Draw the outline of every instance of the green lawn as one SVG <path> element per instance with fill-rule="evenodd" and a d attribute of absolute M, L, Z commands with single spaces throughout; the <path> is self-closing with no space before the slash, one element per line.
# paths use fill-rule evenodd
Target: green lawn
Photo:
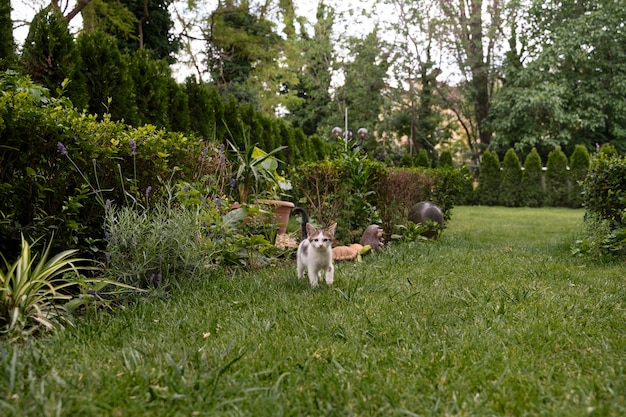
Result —
<path fill-rule="evenodd" d="M 366 255 L 361 263 L 338 263 L 333 287 L 308 288 L 308 281 L 297 281 L 294 264 L 234 276 L 182 277 L 181 289 L 164 298 L 148 297 L 127 309 L 81 319 L 77 326 L 23 346 L 0 346 L 0 416 L 284 416 L 626 416 L 626 263 L 596 264 L 569 254 L 582 222 L 583 211 L 562 209 L 515 209 L 496 207 L 456 207 L 448 227 L 438 242 L 394 244 L 383 253 Z"/>

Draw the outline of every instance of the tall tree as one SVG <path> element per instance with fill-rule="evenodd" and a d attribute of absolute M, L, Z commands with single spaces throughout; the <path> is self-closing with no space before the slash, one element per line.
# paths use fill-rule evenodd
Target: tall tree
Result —
<path fill-rule="evenodd" d="M 394 49 L 392 70 L 397 88 L 389 89 L 389 101 L 384 123 L 387 133 L 392 132 L 398 137 L 407 136 L 409 147 L 409 153 L 413 154 L 420 149 L 425 149 L 433 157 L 433 149 L 442 139 L 438 133 L 442 131 L 439 126 L 443 122 L 442 109 L 437 96 L 437 78 L 441 72 L 433 58 L 435 37 L 434 10 L 433 3 L 425 0 L 388 0 L 395 9 L 397 18 L 390 23 L 392 32 L 396 34 Z"/>
<path fill-rule="evenodd" d="M 122 55 L 118 48 L 116 39 L 110 35 L 97 31 L 95 32 L 82 32 L 77 39 L 77 43 L 82 59 L 81 72 L 85 75 L 89 100 L 88 107 L 89 112 L 100 115 L 107 113 L 111 115 L 112 120 L 123 120 L 134 126 L 138 121 L 133 81 L 128 68 L 128 58 Z"/>
<path fill-rule="evenodd" d="M 64 88 L 64 80 L 70 80 L 66 93 L 77 107 L 81 108 L 85 105 L 87 100 L 85 86 L 85 81 L 81 70 L 81 56 L 75 45 L 74 39 L 69 30 L 68 25 L 62 14 L 53 8 L 47 7 L 36 14 L 31 23 L 29 32 L 24 43 L 22 55 L 22 63 L 26 72 L 31 75 L 32 79 L 46 87 L 54 93 Z"/>
<path fill-rule="evenodd" d="M 378 122 L 382 107 L 382 92 L 386 85 L 386 74 L 389 67 L 388 50 L 380 39 L 378 29 L 374 28 L 371 32 L 362 39 L 353 37 L 348 40 L 348 46 L 351 59 L 343 63 L 344 84 L 338 88 L 334 98 L 337 110 L 334 114 L 338 125 L 341 120 L 341 116 L 346 114 L 347 108 L 349 126 L 352 130 L 353 138 L 357 140 L 357 129 L 364 128 L 373 133 Z M 370 140 L 363 144 L 366 150 L 373 150 L 375 144 L 373 135 L 368 135 Z"/>
<path fill-rule="evenodd" d="M 335 17 L 334 9 L 327 6 L 323 1 L 319 1 L 316 13 L 316 21 L 313 26 L 313 36 L 309 35 L 306 25 L 306 21 L 300 20 L 300 38 L 298 42 L 302 57 L 299 63 L 299 70 L 298 81 L 296 85 L 290 85 L 286 87 L 296 91 L 300 101 L 288 106 L 289 114 L 286 118 L 291 121 L 294 126 L 299 127 L 308 135 L 318 133 L 325 137 L 328 133 L 328 123 L 324 124 L 331 113 L 330 103 L 331 69 L 334 61 L 333 46 L 331 38 Z"/>
<path fill-rule="evenodd" d="M 207 39 L 207 64 L 213 81 L 222 93 L 234 95 L 238 101 L 252 103 L 259 109 L 267 113 L 272 113 L 295 96 L 295 92 L 279 93 L 284 92 L 284 84 L 297 84 L 297 78 L 289 66 L 286 40 L 275 31 L 276 23 L 266 18 L 268 2 L 254 10 L 248 1 L 225 0 L 219 2 L 216 10 L 212 12 L 208 20 Z M 282 4 L 288 9 L 286 15 L 290 16 L 288 4 Z"/>
<path fill-rule="evenodd" d="M 591 149 L 597 144 L 611 143 L 622 152 L 626 152 L 626 32 L 626 10 L 621 3 L 611 0 L 578 0 L 567 2 L 534 0 L 527 14 L 528 24 L 519 37 L 524 40 L 527 54 L 525 65 L 507 66 L 508 72 L 502 91 L 494 102 L 492 115 L 493 126 L 497 131 L 496 144 L 502 148 L 513 146 L 518 150 L 526 150 L 535 146 L 545 154 L 558 145 L 571 152 L 577 144 L 582 144 Z"/>
<path fill-rule="evenodd" d="M 15 60 L 15 50 L 16 46 L 13 34 L 13 25 L 11 17 L 11 7 L 10 0 L 0 0 L 0 71 L 5 69 Z"/>
<path fill-rule="evenodd" d="M 480 154 L 491 143 L 492 131 L 487 122 L 491 99 L 496 81 L 496 71 L 498 54 L 503 37 L 503 12 L 505 0 L 439 0 L 438 4 L 444 18 L 439 26 L 440 35 L 454 60 L 462 78 L 460 86 L 463 96 L 445 95 L 449 98 L 455 97 L 461 100 L 450 102 L 466 132 L 468 144 L 474 152 L 474 158 L 477 162 Z"/>

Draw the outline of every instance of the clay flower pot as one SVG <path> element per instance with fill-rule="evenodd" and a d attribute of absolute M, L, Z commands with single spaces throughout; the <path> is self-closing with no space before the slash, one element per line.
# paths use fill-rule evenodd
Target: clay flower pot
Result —
<path fill-rule="evenodd" d="M 259 203 L 269 206 L 271 210 L 274 215 L 274 220 L 277 225 L 278 230 L 278 234 L 285 234 L 291 211 L 294 207 L 294 203 L 288 201 L 280 200 L 265 200 L 259 200 Z"/>

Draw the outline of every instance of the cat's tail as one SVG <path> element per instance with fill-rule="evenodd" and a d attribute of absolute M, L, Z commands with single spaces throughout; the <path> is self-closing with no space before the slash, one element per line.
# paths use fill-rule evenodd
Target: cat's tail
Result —
<path fill-rule="evenodd" d="M 307 239 L 308 235 L 306 228 L 306 224 L 309 222 L 309 218 L 307 213 L 303 208 L 299 207 L 295 207 L 291 210 L 292 215 L 300 215 L 301 217 L 301 233 L 302 237 L 301 238 L 302 240 Z"/>

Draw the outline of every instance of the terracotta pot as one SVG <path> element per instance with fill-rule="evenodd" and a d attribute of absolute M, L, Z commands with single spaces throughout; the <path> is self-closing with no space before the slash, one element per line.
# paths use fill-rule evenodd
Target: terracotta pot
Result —
<path fill-rule="evenodd" d="M 294 207 L 294 203 L 288 201 L 278 200 L 259 200 L 260 203 L 268 206 L 271 208 L 274 215 L 274 221 L 277 225 L 279 235 L 280 234 L 285 234 L 291 211 Z"/>

